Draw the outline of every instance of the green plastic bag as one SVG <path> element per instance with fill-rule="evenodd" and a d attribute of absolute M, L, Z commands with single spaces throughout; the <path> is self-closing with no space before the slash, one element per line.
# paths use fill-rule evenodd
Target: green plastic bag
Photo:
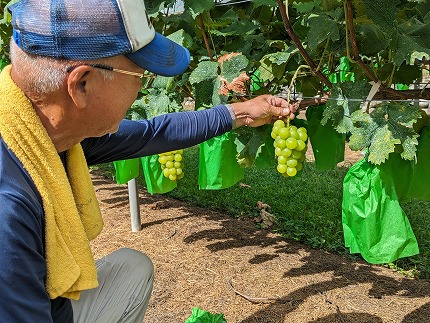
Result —
<path fill-rule="evenodd" d="M 354 82 L 355 80 L 355 76 L 354 72 L 351 72 L 350 62 L 348 58 L 344 56 L 339 59 L 339 72 L 330 74 L 329 79 L 332 83 L 336 83 L 349 81 Z"/>
<path fill-rule="evenodd" d="M 163 172 L 161 168 L 161 165 L 158 161 L 158 154 L 154 155 L 141 158 L 142 168 L 143 166 L 143 172 L 146 184 L 147 190 L 150 194 L 161 194 L 166 193 L 172 190 L 177 187 L 177 181 L 172 181 L 163 175 Z"/>
<path fill-rule="evenodd" d="M 188 317 L 184 323 L 227 323 L 226 319 L 225 319 L 223 314 L 213 314 L 209 312 L 200 309 L 200 308 L 197 307 L 192 309 L 192 314 L 189 318 Z"/>
<path fill-rule="evenodd" d="M 394 181 L 390 173 L 386 171 L 385 167 L 378 167 L 369 163 L 366 159 L 362 159 L 350 168 L 344 179 L 343 185 L 342 218 L 345 246 L 350 248 L 350 253 L 360 253 L 367 262 L 374 264 L 389 263 L 403 257 L 408 257 L 419 253 L 418 245 L 408 219 L 399 204 Z"/>
<path fill-rule="evenodd" d="M 413 171 L 415 161 L 405 160 L 397 153 L 391 153 L 388 158 L 383 164 L 375 166 L 392 179 L 394 185 L 398 200 L 401 201 L 407 198 L 411 178 Z"/>
<path fill-rule="evenodd" d="M 264 82 L 262 78 L 260 76 L 260 72 L 261 71 L 257 70 L 251 75 L 251 91 L 252 93 L 257 91 L 262 87 L 264 87 Z"/>
<path fill-rule="evenodd" d="M 420 133 L 420 137 L 418 139 L 417 158 L 417 162 L 413 166 L 412 175 L 410 180 L 410 184 L 408 187 L 407 198 L 414 198 L 422 200 L 430 200 L 430 190 L 428 189 L 428 185 L 430 177 L 430 125 L 422 129 Z"/>
<path fill-rule="evenodd" d="M 139 176 L 139 158 L 133 158 L 135 159 L 131 159 L 116 161 L 114 161 L 113 164 L 116 172 L 115 177 L 117 184 L 123 184 Z"/>
<path fill-rule="evenodd" d="M 199 149 L 199 168 L 198 183 L 200 189 L 210 189 L 214 190 L 227 188 L 232 186 L 242 179 L 244 176 L 244 170 L 238 163 L 236 157 L 237 152 L 235 143 L 234 142 L 236 134 L 232 132 L 227 132 L 225 134 L 215 137 L 200 144 Z"/>
<path fill-rule="evenodd" d="M 308 124 L 307 126 L 309 139 L 311 144 L 315 159 L 315 165 L 317 170 L 330 170 L 335 168 L 339 162 L 344 161 L 345 143 L 346 135 L 337 132 L 329 121 L 324 125 L 320 124 L 323 117 L 323 112 L 326 106 L 324 105 L 309 107 L 306 111 L 306 117 Z"/>

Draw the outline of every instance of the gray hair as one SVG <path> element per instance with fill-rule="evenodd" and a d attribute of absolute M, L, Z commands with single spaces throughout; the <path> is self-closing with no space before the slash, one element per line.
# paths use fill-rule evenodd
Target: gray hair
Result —
<path fill-rule="evenodd" d="M 97 61 L 78 61 L 64 60 L 31 54 L 25 52 L 19 48 L 13 40 L 10 41 L 10 58 L 11 62 L 15 68 L 15 71 L 21 78 L 26 80 L 27 90 L 41 94 L 48 94 L 58 90 L 64 84 L 67 74 L 67 69 L 72 66 L 74 66 L 91 63 L 103 63 L 112 62 L 114 58 L 101 59 Z M 113 79 L 114 77 L 113 73 L 105 70 L 100 70 L 103 78 L 109 80 Z"/>

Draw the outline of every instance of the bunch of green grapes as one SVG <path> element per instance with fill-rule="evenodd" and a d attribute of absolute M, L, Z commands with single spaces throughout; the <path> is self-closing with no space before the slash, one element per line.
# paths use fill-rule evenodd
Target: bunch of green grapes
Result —
<path fill-rule="evenodd" d="M 286 123 L 282 120 L 276 120 L 272 129 L 271 135 L 274 140 L 275 154 L 278 162 L 277 171 L 286 177 L 294 177 L 303 167 L 303 163 L 305 159 L 305 155 L 307 148 L 307 137 L 308 139 L 306 128 L 302 127 L 297 128 L 296 126 L 289 124 L 289 119 Z"/>
<path fill-rule="evenodd" d="M 163 153 L 159 154 L 158 160 L 161 165 L 163 171 L 163 175 L 168 178 L 172 181 L 183 178 L 184 175 L 183 170 L 183 149 Z"/>

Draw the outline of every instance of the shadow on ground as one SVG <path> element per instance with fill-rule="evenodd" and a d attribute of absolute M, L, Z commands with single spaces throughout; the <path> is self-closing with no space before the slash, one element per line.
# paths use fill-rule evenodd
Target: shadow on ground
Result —
<path fill-rule="evenodd" d="M 301 258 L 302 267 L 293 268 L 283 273 L 284 278 L 298 277 L 304 275 L 317 275 L 330 272 L 332 279 L 303 286 L 286 295 L 282 295 L 240 322 L 245 323 L 279 322 L 279 318 L 285 316 L 298 308 L 304 301 L 316 295 L 324 296 L 330 291 L 360 284 L 367 284 L 371 286 L 368 292 L 369 298 L 381 299 L 387 296 L 399 296 L 412 299 L 430 297 L 430 283 L 422 280 L 416 280 L 399 276 L 393 277 L 381 274 L 380 267 L 370 265 L 364 262 L 353 262 L 340 256 L 319 250 L 308 248 L 294 242 L 285 243 L 285 239 L 267 230 L 258 229 L 253 222 L 246 218 L 239 219 L 227 217 L 223 214 L 198 208 L 158 195 L 141 194 L 139 200 L 140 205 L 150 209 L 156 210 L 158 205 L 164 208 L 177 208 L 183 215 L 177 217 L 165 218 L 143 223 L 142 228 L 146 228 L 187 218 L 198 217 L 217 222 L 221 227 L 214 229 L 198 228 L 182 239 L 184 243 L 191 244 L 201 241 L 205 241 L 205 247 L 213 253 L 227 250 L 252 246 L 261 248 L 262 254 L 256 254 L 248 260 L 250 264 L 263 264 L 283 255 L 298 254 L 300 250 L 306 249 L 306 255 Z M 336 313 L 308 322 L 383 322 L 382 318 L 372 314 L 360 312 L 342 311 L 337 306 Z M 430 303 L 426 303 L 407 314 L 397 322 L 407 323 L 412 322 L 430 322 Z M 115 207 L 128 205 L 128 196 L 126 188 L 118 187 L 102 188 L 111 191 L 111 197 L 102 200 L 101 204 L 105 203 Z M 98 178 L 93 181 L 95 186 L 112 182 Z M 272 252 L 265 251 L 264 247 L 271 247 Z M 332 304 L 330 299 L 326 297 L 326 302 Z"/>

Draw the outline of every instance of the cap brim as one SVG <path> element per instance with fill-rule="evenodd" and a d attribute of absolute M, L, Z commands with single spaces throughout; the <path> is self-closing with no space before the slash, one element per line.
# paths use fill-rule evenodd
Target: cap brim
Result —
<path fill-rule="evenodd" d="M 155 74 L 163 76 L 173 76 L 181 74 L 188 68 L 190 61 L 190 55 L 189 50 L 158 33 L 155 33 L 155 37 L 150 43 L 133 53 L 124 55 L 139 66 Z"/>

